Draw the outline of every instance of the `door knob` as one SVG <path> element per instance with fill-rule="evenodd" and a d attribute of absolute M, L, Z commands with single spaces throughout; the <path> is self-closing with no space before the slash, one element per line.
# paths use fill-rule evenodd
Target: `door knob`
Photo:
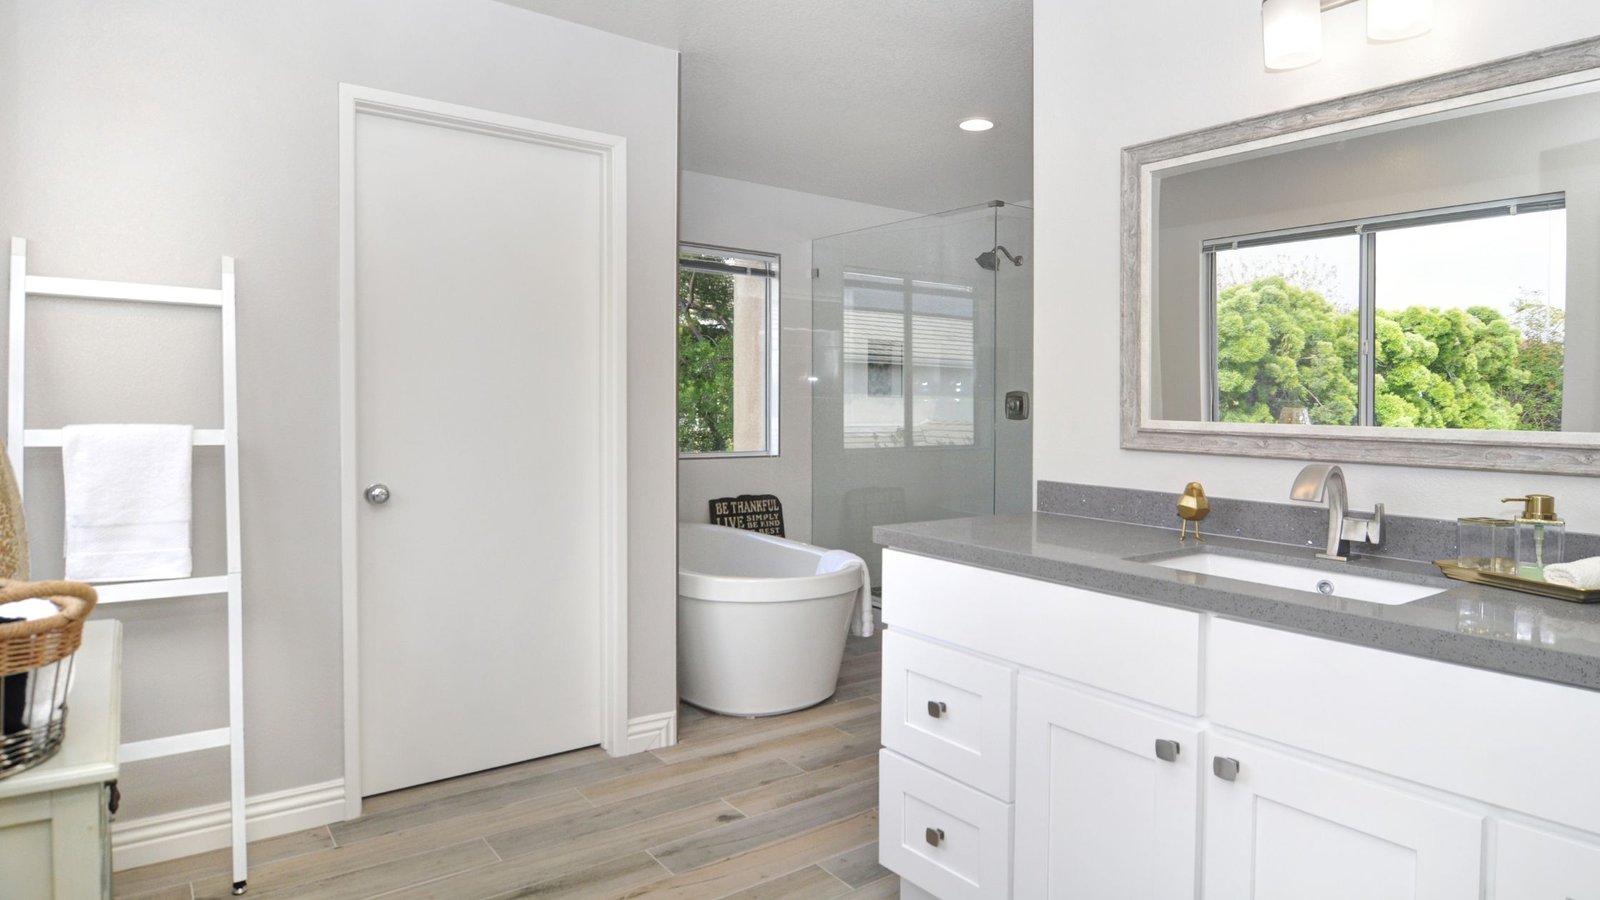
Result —
<path fill-rule="evenodd" d="M 391 492 L 387 485 L 380 483 L 375 483 L 370 485 L 365 489 L 364 494 L 365 499 L 371 504 L 376 505 L 380 505 L 388 502 L 391 496 Z"/>
<path fill-rule="evenodd" d="M 947 710 L 947 706 L 945 702 L 931 700 L 927 702 L 927 710 L 929 717 L 938 718 L 942 717 Z"/>
<path fill-rule="evenodd" d="M 1157 739 L 1155 742 L 1155 753 L 1158 759 L 1169 762 L 1175 762 L 1181 750 L 1179 742 L 1167 739 Z"/>
<path fill-rule="evenodd" d="M 1213 771 L 1215 776 L 1226 781 L 1235 781 L 1239 774 L 1241 768 L 1239 762 L 1235 759 L 1217 756 L 1213 761 Z"/>
<path fill-rule="evenodd" d="M 943 830 L 935 827 L 929 827 L 925 829 L 925 841 L 932 846 L 937 847 L 945 840 L 945 834 Z"/>

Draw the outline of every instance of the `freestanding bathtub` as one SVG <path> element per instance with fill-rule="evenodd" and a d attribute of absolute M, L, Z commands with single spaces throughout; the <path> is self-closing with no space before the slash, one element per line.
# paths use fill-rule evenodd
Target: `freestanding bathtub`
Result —
<path fill-rule="evenodd" d="M 835 693 L 851 612 L 864 574 L 856 567 L 821 575 L 815 574 L 825 549 L 778 537 L 708 524 L 679 524 L 678 667 L 680 696 L 688 703 L 717 713 L 745 716 L 774 715 L 816 705 Z"/>

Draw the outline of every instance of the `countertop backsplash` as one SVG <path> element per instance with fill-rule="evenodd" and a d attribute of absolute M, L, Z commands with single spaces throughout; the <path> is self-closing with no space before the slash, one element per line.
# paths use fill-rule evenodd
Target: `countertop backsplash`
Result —
<path fill-rule="evenodd" d="M 1038 512 L 1099 519 L 1178 530 L 1180 520 L 1174 510 L 1182 485 L 1169 492 L 1040 480 L 1037 495 Z M 1201 524 L 1203 533 L 1309 547 L 1322 547 L 1327 534 L 1328 513 L 1325 506 L 1296 503 L 1276 503 L 1209 496 L 1210 514 Z M 1456 521 L 1403 516 L 1386 510 L 1383 541 L 1378 547 L 1358 546 L 1351 548 L 1358 555 L 1427 562 L 1457 557 Z M 1600 536 L 1569 532 L 1566 536 L 1566 561 L 1600 556 Z M 1357 508 L 1352 512 L 1366 516 L 1372 510 Z M 1462 515 L 1480 514 L 1464 508 Z"/>

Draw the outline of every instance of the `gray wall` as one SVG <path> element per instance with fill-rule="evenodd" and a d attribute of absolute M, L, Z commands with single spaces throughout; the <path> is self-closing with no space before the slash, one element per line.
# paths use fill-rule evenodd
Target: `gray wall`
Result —
<path fill-rule="evenodd" d="M 1587 94 L 1380 132 L 1161 178 L 1157 276 L 1159 360 L 1163 363 L 1157 418 L 1203 420 L 1203 345 L 1206 336 L 1199 245 L 1208 239 L 1559 191 L 1567 193 L 1568 247 L 1590 248 L 1600 241 L 1600 94 Z M 1600 341 L 1600 271 L 1591 252 L 1569 252 L 1567 339 L 1573 347 L 1593 347 Z M 1573 353 L 1566 368 L 1564 431 L 1600 430 L 1600 373 L 1593 353 Z"/>
<path fill-rule="evenodd" d="M 337 309 L 338 247 L 338 84 L 348 82 L 623 135 L 628 141 L 630 709 L 634 717 L 675 708 L 673 289 L 675 260 L 677 54 L 485 0 L 143 0 L 0 0 L 0 235 L 28 237 L 31 268 L 41 273 L 207 286 L 217 284 L 220 255 L 238 258 L 248 777 L 252 795 L 322 782 L 342 776 Z M 31 348 L 31 426 L 95 420 L 168 418 L 217 423 L 219 404 L 203 390 L 215 371 L 216 325 L 182 311 L 57 310 L 41 305 Z M 223 723 L 222 619 L 214 603 L 184 600 L 127 613 L 127 738 Z M 125 769 L 125 819 L 221 800 L 226 758 L 214 751 Z M 36 574 L 59 572 L 59 463 L 40 452 L 28 465 Z M 221 548 L 204 533 L 219 522 L 215 457 L 201 455 L 197 489 L 197 571 L 219 571 Z M 418 573 L 468 578 L 444 560 L 424 560 Z M 136 346 L 139 358 L 121 368 L 108 360 Z"/>

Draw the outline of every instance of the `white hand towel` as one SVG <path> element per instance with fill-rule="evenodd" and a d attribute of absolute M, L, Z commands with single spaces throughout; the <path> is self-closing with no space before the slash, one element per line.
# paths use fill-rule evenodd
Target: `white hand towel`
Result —
<path fill-rule="evenodd" d="M 1545 566 L 1543 571 L 1546 582 L 1587 590 L 1600 588 L 1600 556 L 1562 564 L 1554 564 Z"/>
<path fill-rule="evenodd" d="M 870 572 L 865 561 L 855 554 L 842 550 L 828 550 L 819 559 L 816 574 L 827 574 L 856 567 L 860 573 L 861 585 L 857 590 L 857 596 L 851 617 L 850 634 L 861 637 L 871 637 L 875 631 L 871 600 Z"/>
<path fill-rule="evenodd" d="M 102 582 L 189 577 L 192 572 L 191 544 L 193 428 L 179 425 L 83 425 L 63 428 L 63 465 L 66 523 L 66 578 L 80 581 Z"/>
<path fill-rule="evenodd" d="M 59 705 L 55 700 L 58 687 L 56 681 L 63 670 L 60 663 L 52 663 L 37 669 L 7 676 L 4 680 L 19 678 L 25 679 L 23 688 L 19 691 L 26 706 L 26 713 L 18 722 L 23 728 L 38 729 L 48 725 L 51 715 Z M 55 616 L 61 611 L 56 605 L 43 598 L 29 598 L 0 605 L 0 620 L 34 621 Z M 8 711 L 6 719 L 15 719 L 15 712 Z M 61 690 L 61 698 L 64 703 L 66 691 Z"/>

